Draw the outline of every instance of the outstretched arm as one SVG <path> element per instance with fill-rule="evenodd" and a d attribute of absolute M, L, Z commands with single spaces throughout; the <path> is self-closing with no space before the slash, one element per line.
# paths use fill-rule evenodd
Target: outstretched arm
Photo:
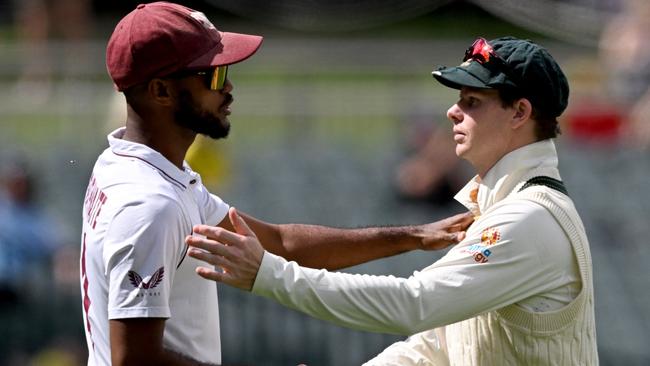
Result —
<path fill-rule="evenodd" d="M 353 229 L 341 229 L 315 225 L 293 224 L 276 225 L 267 223 L 245 214 L 239 213 L 246 223 L 250 227 L 266 250 L 307 267 L 333 270 L 347 267 L 417 249 L 430 250 L 444 249 L 461 241 L 464 237 L 464 231 L 474 219 L 471 214 L 460 214 L 431 224 L 396 227 L 380 227 Z M 230 231 L 235 230 L 229 219 L 225 218 L 218 226 Z"/>
<path fill-rule="evenodd" d="M 542 292 L 566 286 L 563 274 L 571 258 L 571 246 L 549 212 L 541 206 L 531 203 L 519 203 L 502 207 L 494 215 L 486 216 L 470 228 L 466 239 L 435 263 L 407 278 L 332 272 L 301 267 L 280 257 L 264 251 L 254 234 L 232 207 L 228 217 L 233 221 L 236 233 L 209 226 L 197 226 L 194 231 L 207 237 L 187 237 L 186 242 L 192 246 L 189 255 L 215 266 L 197 268 L 197 273 L 203 277 L 225 283 L 275 300 L 286 306 L 306 313 L 311 316 L 353 329 L 406 335 L 452 323 L 524 300 Z M 547 257 L 553 253 L 553 258 L 540 262 L 540 258 Z"/>

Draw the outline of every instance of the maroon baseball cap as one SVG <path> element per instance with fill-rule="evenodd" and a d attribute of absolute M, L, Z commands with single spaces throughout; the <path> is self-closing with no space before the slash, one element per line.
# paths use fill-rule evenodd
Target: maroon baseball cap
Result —
<path fill-rule="evenodd" d="M 139 5 L 118 23 L 108 43 L 106 57 L 107 70 L 118 90 L 123 91 L 130 87 L 147 81 L 153 78 L 166 76 L 178 71 L 192 69 L 204 69 L 220 65 L 229 65 L 245 60 L 257 51 L 261 44 L 263 37 L 255 35 L 222 32 L 215 28 L 203 13 L 177 4 L 166 2 L 156 2 Z"/>

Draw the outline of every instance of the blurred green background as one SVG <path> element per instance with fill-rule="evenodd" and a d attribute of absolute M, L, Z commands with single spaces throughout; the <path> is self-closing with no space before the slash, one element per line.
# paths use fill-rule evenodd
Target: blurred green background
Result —
<path fill-rule="evenodd" d="M 419 195 L 405 192 L 398 179 L 400 168 L 436 133 L 446 136 L 451 128 L 444 115 L 458 94 L 433 82 L 430 73 L 436 66 L 458 64 L 467 46 L 479 35 L 489 39 L 505 35 L 529 38 L 547 47 L 566 71 L 572 85 L 571 106 L 562 122 L 565 133 L 558 141 L 562 175 L 583 217 L 592 244 L 600 357 L 603 365 L 650 365 L 647 338 L 650 334 L 650 271 L 646 265 L 650 198 L 645 189 L 650 177 L 647 151 L 626 140 L 624 108 L 608 95 L 607 70 L 602 67 L 598 45 L 601 30 L 613 16 L 621 12 L 625 1 L 370 1 L 303 2 L 286 0 L 277 2 L 208 0 L 179 2 L 205 12 L 219 30 L 265 35 L 264 45 L 253 58 L 230 68 L 229 76 L 235 86 L 231 135 L 224 141 L 199 140 L 189 159 L 217 195 L 241 210 L 271 222 L 317 223 L 343 227 L 426 223 L 462 211 L 462 207 L 449 199 L 460 180 L 471 178 L 471 170 L 463 162 L 430 160 L 432 171 L 445 163 L 454 167 L 444 171 L 445 182 Z M 78 256 L 82 199 L 92 166 L 98 154 L 107 147 L 106 134 L 124 123 L 125 107 L 123 97 L 114 91 L 104 65 L 104 47 L 117 21 L 138 3 L 131 1 L 110 2 L 75 0 L 0 1 L 0 162 L 5 184 L 17 165 L 32 174 L 35 196 L 42 220 L 16 220 L 14 229 L 40 232 L 49 238 L 40 256 L 27 264 L 8 282 L 18 289 L 16 299 L 4 301 L 0 309 L 0 365 L 84 365 L 86 354 L 78 279 Z M 311 319 L 264 299 L 219 286 L 223 358 L 225 363 L 264 365 L 350 365 L 362 363 L 401 337 L 352 331 Z M 415 252 L 351 268 L 351 272 L 406 276 L 438 259 L 443 253 Z M 0 233 L 0 269 L 9 244 Z"/>

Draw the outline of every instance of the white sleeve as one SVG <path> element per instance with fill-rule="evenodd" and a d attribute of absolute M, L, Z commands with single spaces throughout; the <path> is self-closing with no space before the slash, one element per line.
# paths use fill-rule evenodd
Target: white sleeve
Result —
<path fill-rule="evenodd" d="M 170 318 L 169 301 L 170 291 L 177 266 L 182 259 L 185 251 L 184 237 L 192 231 L 177 203 L 166 197 L 155 196 L 125 206 L 114 218 L 109 227 L 104 245 L 103 259 L 106 270 L 105 274 L 109 282 L 108 295 L 108 319 L 131 318 Z"/>
<path fill-rule="evenodd" d="M 266 252 L 253 288 L 254 293 L 274 299 L 287 306 L 304 312 L 314 317 L 352 328 L 370 331 L 408 335 L 467 319 L 479 314 L 512 304 L 539 293 L 556 288 L 558 275 L 557 255 L 544 246 L 547 241 L 569 242 L 562 230 L 548 211 L 536 203 L 521 200 L 495 209 L 472 225 L 465 240 L 453 248 L 439 261 L 407 278 L 401 278 L 330 272 L 305 268 Z M 568 254 L 572 248 L 568 245 Z"/>
<path fill-rule="evenodd" d="M 205 186 L 199 187 L 200 191 L 200 199 L 201 201 L 199 207 L 201 207 L 204 213 L 205 222 L 202 224 L 211 225 L 216 225 L 222 221 L 227 214 L 229 209 L 229 205 L 224 202 L 221 198 L 215 195 L 210 193 Z"/>

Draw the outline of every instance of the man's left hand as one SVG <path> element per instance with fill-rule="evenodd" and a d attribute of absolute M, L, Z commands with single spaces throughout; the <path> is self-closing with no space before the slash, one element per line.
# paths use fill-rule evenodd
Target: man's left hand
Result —
<path fill-rule="evenodd" d="M 465 238 L 467 228 L 474 222 L 474 216 L 469 212 L 461 214 L 458 214 L 443 220 L 419 226 L 421 239 L 420 240 L 420 249 L 427 250 L 439 250 L 444 249 L 449 246 L 457 244 Z"/>

